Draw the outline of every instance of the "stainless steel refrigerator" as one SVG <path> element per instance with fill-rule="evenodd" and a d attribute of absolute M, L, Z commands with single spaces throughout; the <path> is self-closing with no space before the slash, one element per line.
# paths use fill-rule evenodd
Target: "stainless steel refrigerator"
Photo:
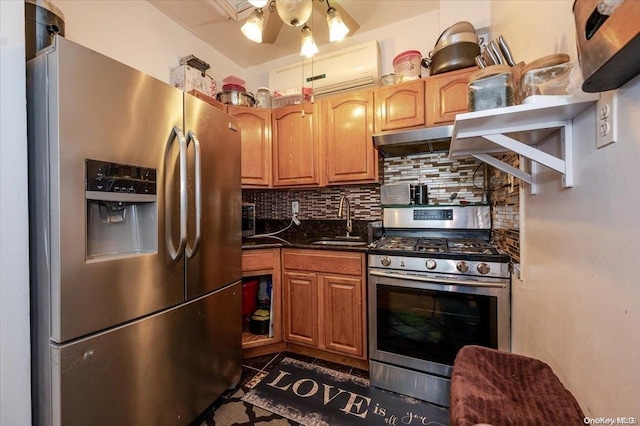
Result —
<path fill-rule="evenodd" d="M 229 387 L 237 385 L 241 374 L 241 228 L 240 143 L 237 121 L 219 110 L 163 82 L 56 35 L 53 44 L 27 63 L 28 93 L 30 236 L 31 255 L 34 418 L 36 425 L 187 425 Z"/>

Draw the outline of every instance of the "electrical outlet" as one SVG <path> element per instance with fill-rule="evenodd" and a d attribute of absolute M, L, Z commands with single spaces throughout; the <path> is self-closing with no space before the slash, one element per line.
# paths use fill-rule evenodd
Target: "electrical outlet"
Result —
<path fill-rule="evenodd" d="M 514 190 L 514 176 L 510 174 L 508 174 L 508 193 L 512 193 Z"/>
<path fill-rule="evenodd" d="M 597 103 L 597 126 L 596 130 L 597 134 L 596 143 L 597 148 L 602 148 L 617 141 L 618 126 L 617 117 L 618 112 L 617 97 L 617 91 L 613 90 L 613 91 L 602 92 L 600 99 Z"/>
<path fill-rule="evenodd" d="M 299 211 L 299 202 L 297 201 L 293 201 L 292 204 L 292 214 L 296 216 Z"/>

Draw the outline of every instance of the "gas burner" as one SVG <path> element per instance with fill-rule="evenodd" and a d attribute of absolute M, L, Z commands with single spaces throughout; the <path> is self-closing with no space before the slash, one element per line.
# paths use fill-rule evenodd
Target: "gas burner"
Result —
<path fill-rule="evenodd" d="M 377 245 L 378 249 L 390 250 L 405 251 L 414 251 L 419 239 L 416 237 L 385 237 L 380 239 Z"/>
<path fill-rule="evenodd" d="M 419 239 L 417 245 L 416 243 L 415 251 L 423 252 L 428 253 L 442 253 L 447 252 L 447 244 L 445 238 L 423 238 L 425 237 Z"/>
<path fill-rule="evenodd" d="M 487 254 L 489 255 L 498 254 L 497 250 L 488 242 L 483 240 L 471 239 L 448 239 L 448 248 L 451 253 L 468 254 Z"/>

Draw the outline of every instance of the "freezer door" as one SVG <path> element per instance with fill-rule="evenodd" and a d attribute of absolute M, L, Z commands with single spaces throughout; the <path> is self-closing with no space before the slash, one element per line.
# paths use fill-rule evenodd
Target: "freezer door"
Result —
<path fill-rule="evenodd" d="M 240 164 L 240 137 L 237 120 L 189 94 L 185 94 L 185 130 L 188 143 L 189 197 L 188 238 L 186 250 L 187 264 L 187 298 L 191 299 L 236 281 L 241 278 L 241 207 Z"/>
<path fill-rule="evenodd" d="M 187 425 L 210 405 L 225 390 L 238 384 L 241 374 L 241 322 L 239 314 L 241 307 L 241 283 L 232 286 L 169 310 L 87 339 L 51 349 L 53 373 L 53 393 L 60 398 L 60 411 L 42 402 L 34 424 L 111 426 L 116 425 L 140 426 Z"/>
<path fill-rule="evenodd" d="M 51 340 L 61 342 L 87 335 L 184 302 L 184 257 L 171 259 L 169 246 L 179 247 L 179 213 L 167 200 L 178 200 L 179 140 L 177 132 L 183 125 L 182 91 L 102 55 L 57 36 L 54 50 L 33 60 L 29 65 L 30 188 L 32 224 L 33 274 L 36 286 L 34 299 L 38 310 L 44 313 L 38 326 L 50 332 Z M 87 160 L 131 166 L 155 171 L 157 194 L 139 202 L 121 203 L 130 210 L 126 215 L 118 215 L 119 200 L 137 200 L 130 194 L 111 193 L 112 200 L 96 201 L 86 188 Z M 129 242 L 137 249 L 127 250 Z"/>

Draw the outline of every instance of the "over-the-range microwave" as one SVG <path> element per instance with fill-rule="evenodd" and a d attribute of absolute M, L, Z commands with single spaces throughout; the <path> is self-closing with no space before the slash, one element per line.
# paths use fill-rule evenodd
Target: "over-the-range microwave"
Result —
<path fill-rule="evenodd" d="M 255 203 L 242 203 L 242 236 L 245 237 L 255 235 Z"/>

